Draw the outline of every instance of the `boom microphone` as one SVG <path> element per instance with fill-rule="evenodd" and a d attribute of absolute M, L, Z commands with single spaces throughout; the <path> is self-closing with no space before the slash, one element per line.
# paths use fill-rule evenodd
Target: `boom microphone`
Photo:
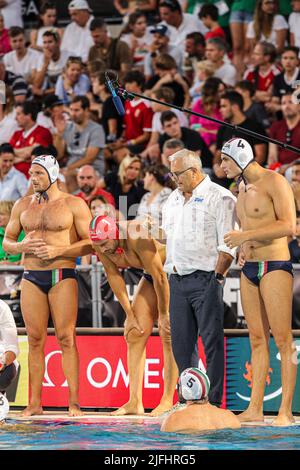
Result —
<path fill-rule="evenodd" d="M 113 84 L 107 72 L 105 74 L 106 83 L 111 93 L 114 105 L 119 115 L 121 116 L 125 115 L 125 110 L 122 101 L 118 95 L 117 94 Z"/>

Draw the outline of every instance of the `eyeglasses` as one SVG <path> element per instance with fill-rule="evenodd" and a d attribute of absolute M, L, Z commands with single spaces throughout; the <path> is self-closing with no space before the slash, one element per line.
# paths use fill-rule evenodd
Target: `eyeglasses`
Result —
<path fill-rule="evenodd" d="M 75 132 L 74 136 L 74 140 L 73 142 L 74 146 L 79 146 L 79 144 L 81 133 L 79 132 Z"/>
<path fill-rule="evenodd" d="M 193 169 L 193 167 L 190 167 L 182 171 L 178 172 L 172 172 L 168 173 L 169 177 L 174 181 L 177 181 L 180 176 L 186 172 L 191 169 Z"/>
<path fill-rule="evenodd" d="M 292 140 L 292 131 L 288 130 L 286 133 L 286 143 L 290 144 Z"/>

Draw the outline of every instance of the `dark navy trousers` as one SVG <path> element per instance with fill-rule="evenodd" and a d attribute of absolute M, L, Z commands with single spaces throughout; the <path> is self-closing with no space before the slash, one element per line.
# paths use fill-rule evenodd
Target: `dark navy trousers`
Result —
<path fill-rule="evenodd" d="M 188 367 L 198 367 L 199 360 L 198 347 L 198 336 L 201 336 L 205 351 L 207 367 L 207 374 L 210 380 L 210 385 L 209 401 L 213 404 L 219 405 L 222 401 L 224 372 L 224 342 L 223 321 L 224 317 L 223 296 L 223 287 L 215 278 L 215 271 L 209 272 L 199 270 L 187 275 L 181 276 L 177 274 L 171 274 L 169 278 L 170 290 L 170 315 L 172 350 L 180 373 Z"/>

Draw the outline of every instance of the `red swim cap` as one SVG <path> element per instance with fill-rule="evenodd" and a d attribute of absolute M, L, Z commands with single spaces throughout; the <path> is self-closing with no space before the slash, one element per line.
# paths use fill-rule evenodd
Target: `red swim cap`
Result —
<path fill-rule="evenodd" d="M 90 224 L 89 230 L 90 238 L 93 242 L 110 239 L 113 240 L 119 240 L 119 230 L 114 219 L 104 215 L 100 215 L 93 218 Z"/>

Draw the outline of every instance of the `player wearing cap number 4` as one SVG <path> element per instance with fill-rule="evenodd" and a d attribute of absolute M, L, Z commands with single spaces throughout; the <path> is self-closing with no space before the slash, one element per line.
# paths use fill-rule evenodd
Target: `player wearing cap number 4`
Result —
<path fill-rule="evenodd" d="M 152 412 L 153 416 L 161 414 L 170 409 L 173 404 L 173 397 L 178 373 L 171 346 L 169 314 L 169 289 L 167 277 L 163 270 L 163 264 L 165 260 L 165 247 L 158 242 L 150 238 L 146 230 L 140 222 L 135 221 L 116 224 L 114 220 L 105 216 L 98 216 L 93 219 L 90 228 L 90 236 L 94 246 L 105 269 L 108 281 L 112 289 L 123 308 L 126 314 L 124 334 L 128 347 L 127 359 L 129 376 L 130 397 L 128 402 L 113 413 L 117 415 L 134 414 L 144 414 L 142 397 L 143 377 L 146 353 L 146 343 L 152 331 L 155 322 L 157 322 L 163 347 L 164 363 L 164 392 L 159 404 Z M 145 270 L 131 305 L 125 283 L 118 269 L 129 267 L 140 268 Z"/>
<path fill-rule="evenodd" d="M 178 395 L 181 402 L 185 402 L 187 406 L 176 409 L 167 416 L 164 420 L 161 427 L 161 431 L 166 432 L 191 433 L 195 432 L 213 430 L 228 428 L 236 429 L 241 427 L 239 420 L 231 411 L 222 409 L 212 405 L 208 401 L 208 397 L 210 385 L 208 376 L 201 370 L 197 368 L 187 368 L 181 374 L 178 383 Z"/>
<path fill-rule="evenodd" d="M 29 340 L 29 377 L 31 394 L 29 404 L 23 413 L 26 416 L 42 413 L 41 402 L 42 383 L 45 371 L 44 348 L 47 335 L 47 325 L 50 312 L 52 316 L 57 338 L 62 350 L 62 366 L 69 388 L 69 413 L 73 416 L 81 414 L 78 402 L 78 355 L 75 337 L 75 329 L 77 314 L 77 283 L 75 269 L 76 256 L 81 256 L 91 252 L 91 243 L 89 237 L 90 212 L 84 200 L 60 191 L 57 185 L 59 165 L 52 155 L 37 156 L 32 162 L 30 172 L 34 194 L 20 199 L 14 205 L 3 243 L 5 251 L 12 254 L 25 253 L 24 272 L 21 287 L 21 307 Z M 26 235 L 22 242 L 16 242 L 22 228 Z"/>
<path fill-rule="evenodd" d="M 294 197 L 292 191 L 286 179 L 278 173 L 262 168 L 254 159 L 251 147 L 245 139 L 234 138 L 224 144 L 221 154 L 221 165 L 228 179 L 240 177 L 237 213 L 242 231 L 231 231 L 225 235 L 224 240 L 228 247 L 240 247 L 243 259 L 243 267 L 241 277 L 241 289 L 242 305 L 248 326 L 252 353 L 251 358 L 253 382 L 249 407 L 239 417 L 241 421 L 263 421 L 263 404 L 264 392 L 269 366 L 269 344 L 270 328 L 280 353 L 281 359 L 282 399 L 278 415 L 272 424 L 279 426 L 285 426 L 293 423 L 292 404 L 296 378 L 295 348 L 291 328 L 293 271 L 286 237 L 294 235 L 296 226 Z"/>

